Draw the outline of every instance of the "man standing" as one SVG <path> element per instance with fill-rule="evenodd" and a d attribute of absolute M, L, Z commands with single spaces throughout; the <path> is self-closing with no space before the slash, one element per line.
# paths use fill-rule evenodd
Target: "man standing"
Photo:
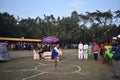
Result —
<path fill-rule="evenodd" d="M 112 78 L 116 78 L 117 79 L 117 78 L 120 78 L 120 35 L 117 36 L 117 38 L 116 37 L 113 37 L 112 42 L 114 44 L 112 45 L 112 50 L 111 50 L 113 54 L 113 69 L 114 69 L 114 76 L 112 76 Z M 117 43 L 117 40 L 118 40 L 118 43 Z M 119 38 L 117 39 L 117 38 Z"/>
<path fill-rule="evenodd" d="M 78 57 L 79 59 L 83 59 L 83 45 L 81 41 L 80 42 L 78 46 Z"/>

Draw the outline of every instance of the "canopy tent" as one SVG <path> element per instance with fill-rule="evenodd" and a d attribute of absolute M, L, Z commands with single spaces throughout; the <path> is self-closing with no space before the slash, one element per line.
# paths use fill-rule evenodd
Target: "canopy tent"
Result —
<path fill-rule="evenodd" d="M 18 38 L 12 38 L 4 37 L 0 37 L 0 40 L 11 41 L 19 41 L 32 42 L 41 42 L 41 40 L 39 39 L 30 39 Z"/>

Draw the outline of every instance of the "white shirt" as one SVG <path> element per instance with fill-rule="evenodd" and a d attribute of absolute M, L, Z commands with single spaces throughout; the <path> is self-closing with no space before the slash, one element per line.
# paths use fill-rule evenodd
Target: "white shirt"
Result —
<path fill-rule="evenodd" d="M 84 46 L 84 50 L 88 50 L 88 45 L 86 43 Z"/>
<path fill-rule="evenodd" d="M 62 55 L 62 51 L 56 47 L 54 49 L 58 54 Z"/>
<path fill-rule="evenodd" d="M 79 44 L 78 47 L 78 49 L 83 49 L 83 44 Z"/>

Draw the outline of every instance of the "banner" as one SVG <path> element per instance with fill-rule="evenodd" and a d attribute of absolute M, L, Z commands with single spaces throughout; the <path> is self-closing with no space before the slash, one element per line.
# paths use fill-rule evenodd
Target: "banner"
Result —
<path fill-rule="evenodd" d="M 4 61 L 9 60 L 9 56 L 7 46 L 9 44 L 5 43 L 0 43 L 0 60 Z"/>

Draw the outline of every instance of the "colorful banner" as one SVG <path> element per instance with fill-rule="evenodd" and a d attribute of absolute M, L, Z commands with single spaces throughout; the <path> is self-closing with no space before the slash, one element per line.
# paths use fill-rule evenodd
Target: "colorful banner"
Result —
<path fill-rule="evenodd" d="M 0 43 L 0 60 L 4 61 L 9 60 L 9 56 L 7 47 L 7 43 Z"/>

